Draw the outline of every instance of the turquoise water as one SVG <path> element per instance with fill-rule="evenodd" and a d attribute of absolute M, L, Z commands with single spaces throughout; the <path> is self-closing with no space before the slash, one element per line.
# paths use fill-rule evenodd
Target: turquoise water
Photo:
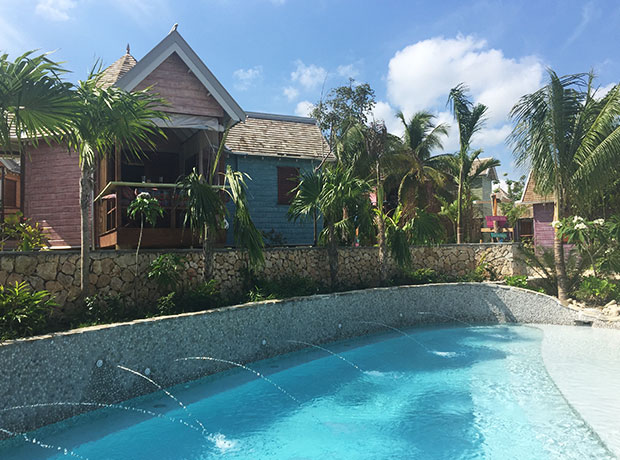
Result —
<path fill-rule="evenodd" d="M 519 325 L 463 328 L 408 330 L 411 338 L 392 332 L 325 346 L 350 362 L 314 348 L 249 366 L 267 376 L 274 385 L 245 370 L 237 369 L 171 389 L 172 393 L 187 405 L 187 411 L 161 393 L 125 402 L 126 406 L 152 411 L 174 419 L 158 418 L 118 409 L 103 409 L 33 432 L 26 436 L 54 447 L 70 448 L 74 458 L 15 438 L 0 444 L 0 459 L 22 460 L 73 458 L 104 459 L 182 459 L 195 460 L 218 459 L 425 459 L 614 459 L 591 428 L 570 408 L 546 372 L 541 356 L 542 330 Z M 184 425 L 182 421 L 197 428 L 199 420 L 209 433 Z"/>

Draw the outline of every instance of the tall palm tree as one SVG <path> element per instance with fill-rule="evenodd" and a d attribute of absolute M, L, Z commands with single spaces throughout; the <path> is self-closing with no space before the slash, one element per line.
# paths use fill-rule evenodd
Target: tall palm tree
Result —
<path fill-rule="evenodd" d="M 581 199 L 590 197 L 617 177 L 620 167 L 620 85 L 616 85 L 602 98 L 598 97 L 593 73 L 559 76 L 549 68 L 547 84 L 535 92 L 522 97 L 510 112 L 515 124 L 509 139 L 519 165 L 529 164 L 539 192 L 554 194 L 554 220 L 558 221 L 567 215 L 569 201 L 577 197 Z M 556 230 L 554 238 L 554 255 L 557 277 L 558 298 L 563 302 L 567 299 L 567 282 L 563 243 Z"/>
<path fill-rule="evenodd" d="M 424 110 L 416 113 L 407 121 L 403 113 L 399 112 L 397 116 L 401 121 L 405 130 L 403 141 L 404 152 L 396 157 L 397 163 L 394 168 L 400 179 L 398 187 L 398 202 L 404 204 L 405 198 L 410 190 L 416 195 L 412 206 L 419 204 L 421 192 L 424 187 L 426 196 L 427 205 L 431 198 L 433 185 L 442 185 L 444 181 L 444 175 L 441 169 L 448 155 L 431 156 L 432 151 L 443 148 L 442 137 L 447 137 L 449 127 L 446 123 L 434 124 L 435 116 Z"/>
<path fill-rule="evenodd" d="M 457 221 L 456 226 L 457 230 L 456 241 L 458 245 L 463 242 L 463 199 L 475 159 L 483 152 L 479 149 L 472 151 L 471 145 L 472 137 L 483 127 L 485 120 L 485 115 L 488 109 L 485 105 L 479 103 L 474 105 L 469 98 L 467 86 L 462 83 L 451 89 L 448 99 L 448 103 L 457 122 L 459 133 L 459 150 L 454 156 L 458 172 L 454 175 L 457 186 Z M 497 160 L 486 162 L 480 162 L 480 173 L 489 167 L 499 165 Z"/>
<path fill-rule="evenodd" d="M 72 96 L 71 85 L 60 78 L 67 72 L 58 64 L 50 60 L 47 54 L 33 56 L 33 52 L 28 52 L 11 61 L 6 54 L 0 55 L 0 149 L 22 152 L 25 140 L 36 144 L 40 140 L 57 140 L 67 133 L 69 121 L 75 110 L 75 102 Z"/>
<path fill-rule="evenodd" d="M 94 173 L 98 161 L 114 151 L 119 155 L 122 149 L 139 156 L 144 148 L 154 147 L 154 137 L 162 132 L 156 125 L 155 120 L 167 117 L 159 108 L 166 103 L 147 89 L 142 91 L 128 92 L 113 86 L 104 89 L 100 83 L 102 74 L 93 70 L 86 80 L 79 81 L 75 89 L 75 96 L 78 106 L 76 113 L 72 118 L 72 129 L 68 136 L 70 148 L 78 153 L 80 171 L 81 249 L 80 263 L 82 296 L 88 295 L 89 283 L 90 250 L 91 246 L 89 213 L 94 189 Z"/>
<path fill-rule="evenodd" d="M 484 172 L 491 168 L 500 166 L 500 161 L 493 158 L 478 159 L 483 151 L 479 149 L 462 155 L 458 154 L 452 155 L 450 159 L 444 162 L 444 166 L 449 175 L 451 175 L 457 187 L 461 192 L 459 201 L 457 194 L 456 206 L 457 214 L 456 226 L 457 224 L 457 237 L 459 233 L 459 218 L 461 223 L 461 239 L 465 235 L 463 222 L 470 222 L 473 217 L 473 210 L 472 206 L 475 199 L 480 199 L 484 197 L 473 197 L 471 190 L 474 183 Z"/>

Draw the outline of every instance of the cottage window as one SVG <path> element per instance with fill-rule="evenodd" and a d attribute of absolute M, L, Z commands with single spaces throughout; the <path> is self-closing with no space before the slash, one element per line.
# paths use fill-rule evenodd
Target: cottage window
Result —
<path fill-rule="evenodd" d="M 13 180 L 5 179 L 4 186 L 4 206 L 13 208 L 17 207 L 17 182 Z"/>
<path fill-rule="evenodd" d="M 299 183 L 299 168 L 291 167 L 277 167 L 278 193 L 278 204 L 285 204 L 287 205 L 291 203 L 294 197 L 294 189 Z"/>

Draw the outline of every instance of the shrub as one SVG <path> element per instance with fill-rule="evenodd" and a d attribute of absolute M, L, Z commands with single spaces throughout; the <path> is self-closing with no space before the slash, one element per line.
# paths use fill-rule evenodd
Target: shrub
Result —
<path fill-rule="evenodd" d="M 575 293 L 576 299 L 583 301 L 601 305 L 615 299 L 620 300 L 620 286 L 616 283 L 610 280 L 602 278 L 598 278 L 593 276 L 588 276 L 583 279 Z"/>
<path fill-rule="evenodd" d="M 4 222 L 0 223 L 0 250 L 4 249 L 6 243 L 10 240 L 15 241 L 16 244 L 15 251 L 36 251 L 47 247 L 47 240 L 43 232 L 38 223 L 32 225 L 30 220 L 23 218 L 22 212 L 17 213 L 5 216 Z"/>
<path fill-rule="evenodd" d="M 183 292 L 172 292 L 159 298 L 157 302 L 157 310 L 159 314 L 164 315 L 177 314 L 211 309 L 222 305 L 216 280 L 211 280 L 200 284 Z"/>
<path fill-rule="evenodd" d="M 269 280 L 261 278 L 253 280 L 251 289 L 249 290 L 247 298 L 251 301 L 257 301 L 273 299 L 283 299 L 300 296 L 307 296 L 316 294 L 322 291 L 322 286 L 318 283 L 311 279 L 299 276 L 292 276 Z"/>
<path fill-rule="evenodd" d="M 529 288 L 527 280 L 527 276 L 523 275 L 516 275 L 512 276 L 508 276 L 505 280 L 507 285 L 521 288 L 528 289 Z"/>
<path fill-rule="evenodd" d="M 167 291 L 173 291 L 177 290 L 180 284 L 182 271 L 186 262 L 186 259 L 178 254 L 162 254 L 151 262 L 147 275 L 148 279 L 154 280 L 160 289 Z"/>
<path fill-rule="evenodd" d="M 0 340 L 5 340 L 45 333 L 53 307 L 57 306 L 54 299 L 48 291 L 33 291 L 26 282 L 16 282 L 14 286 L 0 286 Z"/>
<path fill-rule="evenodd" d="M 139 312 L 134 305 L 129 303 L 127 299 L 118 295 L 107 295 L 95 294 L 84 299 L 84 303 L 82 311 L 78 315 L 78 321 L 82 323 L 95 324 L 111 323 L 130 320 L 140 316 Z"/>
<path fill-rule="evenodd" d="M 444 281 L 444 277 L 438 273 L 434 270 L 429 268 L 422 268 L 406 272 L 404 278 L 405 284 L 410 284 L 414 285 L 434 283 L 439 283 Z"/>

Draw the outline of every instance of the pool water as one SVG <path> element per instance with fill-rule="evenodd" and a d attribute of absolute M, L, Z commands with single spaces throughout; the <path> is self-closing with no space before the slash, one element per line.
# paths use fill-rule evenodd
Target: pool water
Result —
<path fill-rule="evenodd" d="M 410 337 L 391 332 L 324 346 L 344 359 L 314 348 L 248 366 L 266 375 L 270 382 L 239 368 L 169 390 L 188 407 L 184 409 L 162 392 L 128 401 L 123 405 L 159 413 L 165 417 L 153 417 L 122 409 L 99 410 L 29 433 L 27 437 L 55 448 L 69 448 L 68 455 L 18 438 L 0 443 L 0 458 L 20 460 L 73 458 L 102 459 L 183 459 L 192 460 L 221 459 L 520 459 L 611 459 L 615 458 L 592 430 L 567 403 L 547 372 L 541 356 L 542 329 L 525 325 L 406 330 Z M 208 431 L 202 433 L 199 424 Z"/>

